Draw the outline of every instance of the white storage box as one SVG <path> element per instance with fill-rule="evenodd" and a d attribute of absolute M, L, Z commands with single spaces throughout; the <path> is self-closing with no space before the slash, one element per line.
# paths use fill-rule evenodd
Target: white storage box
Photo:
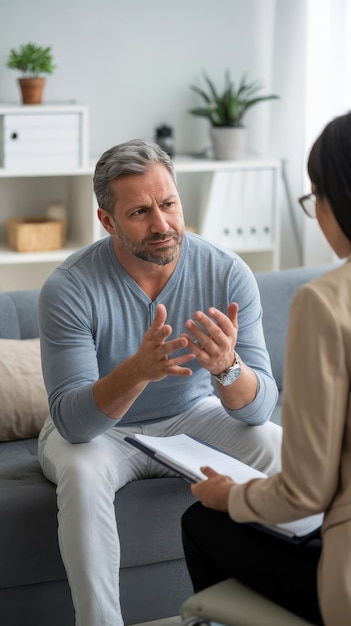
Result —
<path fill-rule="evenodd" d="M 87 120 L 87 107 L 71 106 L 31 106 L 0 107 L 0 166 L 9 171 L 50 171 L 83 167 L 87 165 L 88 159 Z"/>

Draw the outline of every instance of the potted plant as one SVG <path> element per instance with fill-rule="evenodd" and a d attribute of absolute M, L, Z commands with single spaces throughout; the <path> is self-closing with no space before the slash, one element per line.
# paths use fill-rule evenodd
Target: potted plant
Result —
<path fill-rule="evenodd" d="M 18 70 L 22 73 L 22 77 L 18 79 L 22 95 L 22 104 L 40 104 L 42 100 L 43 91 L 45 83 L 45 78 L 41 74 L 51 74 L 55 68 L 50 47 L 42 47 L 32 43 L 22 45 L 17 49 L 11 49 L 9 55 L 7 62 L 7 67 Z"/>
<path fill-rule="evenodd" d="M 237 88 L 231 79 L 228 69 L 225 73 L 225 83 L 223 92 L 219 93 L 211 79 L 204 72 L 204 78 L 208 87 L 208 92 L 192 84 L 190 88 L 204 99 L 204 106 L 192 109 L 188 112 L 194 115 L 207 118 L 211 125 L 211 136 L 215 158 L 220 159 L 235 159 L 239 157 L 245 152 L 247 139 L 247 130 L 243 123 L 245 115 L 251 107 L 261 102 L 279 98 L 276 94 L 266 95 L 258 95 L 262 88 L 259 81 L 247 82 L 245 74 L 241 79 Z"/>

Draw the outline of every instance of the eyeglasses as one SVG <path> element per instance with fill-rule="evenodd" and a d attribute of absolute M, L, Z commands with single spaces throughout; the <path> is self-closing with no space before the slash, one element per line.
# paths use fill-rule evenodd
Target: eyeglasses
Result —
<path fill-rule="evenodd" d="M 312 192 L 311 194 L 305 195 L 299 198 L 298 202 L 299 202 L 306 215 L 310 218 L 316 218 L 316 197 Z"/>

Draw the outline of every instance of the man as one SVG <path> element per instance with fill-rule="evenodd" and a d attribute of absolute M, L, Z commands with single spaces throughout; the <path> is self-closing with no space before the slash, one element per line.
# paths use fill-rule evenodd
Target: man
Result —
<path fill-rule="evenodd" d="M 279 427 L 267 421 L 276 403 L 277 393 L 263 337 L 258 289 L 251 272 L 238 256 L 226 253 L 196 235 L 184 234 L 184 221 L 172 161 L 158 146 L 135 140 L 112 148 L 103 154 L 96 166 L 94 188 L 99 207 L 98 216 L 109 236 L 74 254 L 57 269 L 43 287 L 40 298 L 39 315 L 43 368 L 51 412 L 42 430 L 39 442 L 40 461 L 45 475 L 57 484 L 60 549 L 67 573 L 79 626 L 121 625 L 122 621 L 119 603 L 119 546 L 114 509 L 115 492 L 128 482 L 145 477 L 170 475 L 170 471 L 157 464 L 125 442 L 125 436 L 135 433 L 166 436 L 184 432 L 201 438 L 267 473 L 279 470 L 281 432 Z"/>

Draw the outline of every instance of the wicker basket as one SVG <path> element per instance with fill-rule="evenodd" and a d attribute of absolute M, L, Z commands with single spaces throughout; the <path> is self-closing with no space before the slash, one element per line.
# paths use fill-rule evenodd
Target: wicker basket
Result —
<path fill-rule="evenodd" d="M 19 252 L 30 252 L 55 250 L 63 247 L 64 243 L 66 223 L 64 221 L 54 220 L 48 218 L 30 217 L 25 218 L 14 218 L 6 220 L 7 241 L 10 248 Z"/>

